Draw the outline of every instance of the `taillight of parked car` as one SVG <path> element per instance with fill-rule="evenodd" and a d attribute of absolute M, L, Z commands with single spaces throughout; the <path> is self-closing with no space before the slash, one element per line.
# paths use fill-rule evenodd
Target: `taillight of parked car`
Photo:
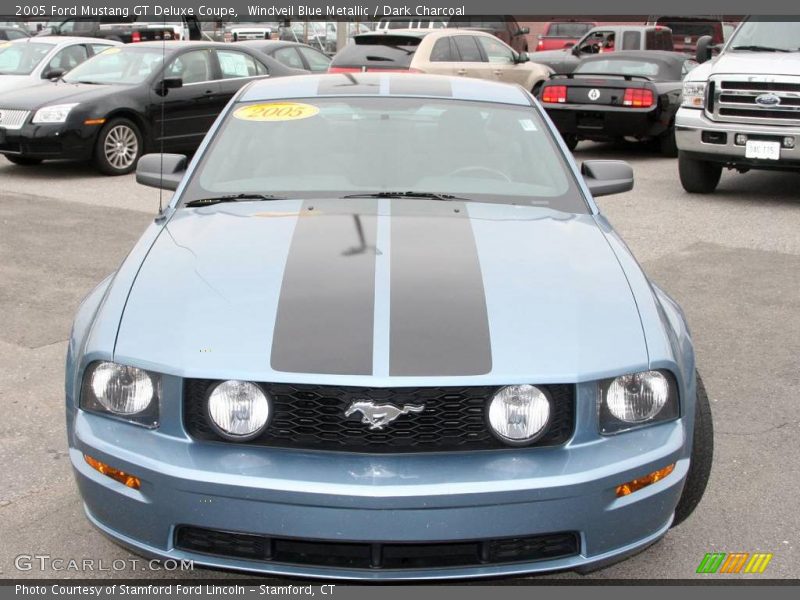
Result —
<path fill-rule="evenodd" d="M 543 49 L 544 45 L 544 42 L 541 36 L 539 36 L 537 44 L 537 49 L 539 50 Z"/>
<path fill-rule="evenodd" d="M 624 91 L 623 104 L 625 106 L 637 108 L 644 108 L 651 107 L 654 103 L 654 96 L 652 91 L 648 89 L 634 88 L 629 88 Z"/>
<path fill-rule="evenodd" d="M 141 36 L 140 32 L 136 31 L 133 31 L 131 37 L 131 42 L 135 43 L 137 42 L 141 42 Z"/>
<path fill-rule="evenodd" d="M 547 103 L 566 103 L 567 99 L 567 86 L 555 85 L 553 86 L 547 86 L 543 88 L 542 95 L 542 102 Z"/>

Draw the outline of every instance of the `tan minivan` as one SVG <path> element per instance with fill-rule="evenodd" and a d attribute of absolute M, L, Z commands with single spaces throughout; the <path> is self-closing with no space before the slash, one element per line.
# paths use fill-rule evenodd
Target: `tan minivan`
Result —
<path fill-rule="evenodd" d="M 343 49 L 333 58 L 329 72 L 398 71 L 470 77 L 518 84 L 535 93 L 552 72 L 550 68 L 530 61 L 527 53 L 519 53 L 491 34 L 472 30 L 448 29 L 434 30 L 395 30 L 358 35 L 354 37 L 354 42 Z"/>

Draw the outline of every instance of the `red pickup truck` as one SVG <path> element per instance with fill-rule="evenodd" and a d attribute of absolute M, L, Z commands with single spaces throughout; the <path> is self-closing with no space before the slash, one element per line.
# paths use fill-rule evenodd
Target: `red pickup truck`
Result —
<path fill-rule="evenodd" d="M 591 29 L 597 25 L 593 22 L 559 21 L 554 21 L 546 24 L 543 33 L 538 36 L 536 51 L 557 50 L 572 46 L 580 39 Z"/>

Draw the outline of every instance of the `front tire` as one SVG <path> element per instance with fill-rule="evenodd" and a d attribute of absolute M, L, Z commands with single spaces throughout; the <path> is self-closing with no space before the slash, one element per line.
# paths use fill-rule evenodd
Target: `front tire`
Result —
<path fill-rule="evenodd" d="M 125 118 L 115 118 L 105 124 L 98 137 L 94 153 L 94 164 L 101 173 L 112 176 L 128 174 L 134 170 L 137 162 L 142 153 L 143 142 L 141 133 L 135 123 Z"/>
<path fill-rule="evenodd" d="M 34 166 L 38 165 L 42 163 L 42 159 L 30 158 L 21 156 L 11 155 L 5 155 L 5 158 L 12 163 L 16 165 L 23 166 Z"/>
<path fill-rule="evenodd" d="M 708 161 L 699 160 L 688 156 L 683 152 L 679 151 L 678 156 L 679 175 L 681 183 L 685 190 L 691 193 L 708 194 L 713 192 L 716 188 L 721 177 L 722 165 Z"/>
<path fill-rule="evenodd" d="M 692 450 L 689 469 L 685 485 L 676 509 L 672 527 L 679 525 L 691 515 L 703 497 L 710 475 L 713 459 L 713 423 L 708 396 L 699 372 L 696 376 L 696 385 L 697 391 L 695 409 L 695 418 Z"/>

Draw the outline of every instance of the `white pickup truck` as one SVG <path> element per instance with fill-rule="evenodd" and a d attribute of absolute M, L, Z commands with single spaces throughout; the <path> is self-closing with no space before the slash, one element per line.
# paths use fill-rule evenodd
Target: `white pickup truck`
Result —
<path fill-rule="evenodd" d="M 679 176 L 684 189 L 694 193 L 711 193 L 716 189 L 723 167 L 743 172 L 752 169 L 800 171 L 800 21 L 759 20 L 755 18 L 743 21 L 716 57 L 712 57 L 711 37 L 698 39 L 696 58 L 700 65 L 688 73 L 684 81 L 682 104 L 676 115 L 676 140 L 679 151 Z"/>

